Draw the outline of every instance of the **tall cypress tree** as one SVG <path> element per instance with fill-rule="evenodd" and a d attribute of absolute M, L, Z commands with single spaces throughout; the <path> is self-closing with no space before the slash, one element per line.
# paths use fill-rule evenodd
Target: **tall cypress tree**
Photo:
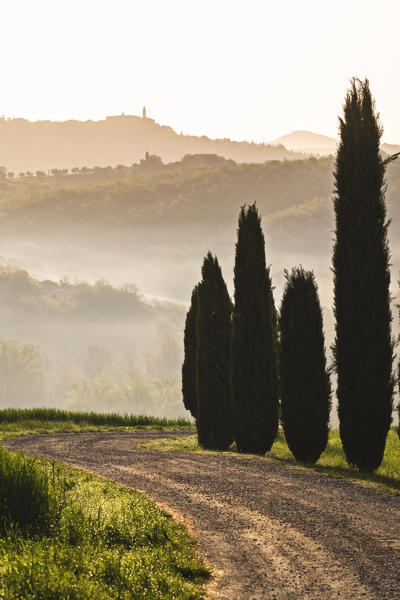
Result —
<path fill-rule="evenodd" d="M 397 404 L 398 416 L 398 427 L 397 430 L 399 438 L 400 436 L 400 401 L 398 405 Z M 398 368 L 398 378 L 399 394 L 400 392 L 400 363 L 399 361 Z"/>
<path fill-rule="evenodd" d="M 336 237 L 333 254 L 334 290 L 334 307 L 336 319 L 336 334 L 334 350 L 338 381 L 337 393 L 339 406 L 340 434 L 347 462 L 364 471 L 374 471 L 382 461 L 387 434 L 391 423 L 393 384 L 392 370 L 393 348 L 391 333 L 389 250 L 387 237 L 388 223 L 386 218 L 384 174 L 387 162 L 382 159 L 380 152 L 380 139 L 383 131 L 367 81 L 353 79 L 345 100 L 343 117 L 340 121 L 340 141 L 336 157 L 334 205 L 336 217 Z"/>
<path fill-rule="evenodd" d="M 265 261 L 265 244 L 261 226 L 261 219 L 255 204 L 240 209 L 234 273 L 235 293 L 233 318 L 232 363 L 233 398 L 236 442 L 239 451 L 263 454 L 271 448 L 277 432 L 278 424 L 278 398 L 276 312 L 274 306 L 270 274 Z"/>
<path fill-rule="evenodd" d="M 184 361 L 182 367 L 182 388 L 183 402 L 186 409 L 190 411 L 193 417 L 196 418 L 197 414 L 196 364 L 197 356 L 197 321 L 198 299 L 198 284 L 193 289 L 191 297 L 191 303 L 188 311 L 186 317 L 184 333 Z"/>
<path fill-rule="evenodd" d="M 199 443 L 203 448 L 224 450 L 228 448 L 233 440 L 233 426 L 231 402 L 231 385 L 230 372 L 231 350 L 231 321 L 232 305 L 217 258 L 208 253 L 204 260 L 202 271 L 202 280 L 198 288 L 197 337 L 197 387 L 198 399 L 197 418 L 196 422 L 197 426 Z"/>
<path fill-rule="evenodd" d="M 300 267 L 292 270 L 290 274 L 285 271 L 286 283 L 281 304 L 280 327 L 281 417 L 287 443 L 296 460 L 303 461 L 316 462 L 326 447 L 328 441 L 331 387 L 326 365 L 322 315 L 314 273 Z"/>
<path fill-rule="evenodd" d="M 400 438 L 400 401 L 398 405 L 397 404 L 398 416 L 398 426 L 397 430 L 399 438 Z M 398 364 L 398 374 L 397 372 L 398 377 L 399 395 L 400 393 L 400 361 Z"/>

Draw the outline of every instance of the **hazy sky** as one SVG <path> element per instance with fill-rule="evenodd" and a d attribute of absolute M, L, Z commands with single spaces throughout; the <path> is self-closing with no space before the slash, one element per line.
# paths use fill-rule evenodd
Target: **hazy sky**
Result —
<path fill-rule="evenodd" d="M 138 114 L 145 103 L 149 116 L 181 132 L 259 141 L 267 141 L 296 129 L 308 129 L 335 137 L 338 117 L 350 76 L 369 77 L 385 129 L 384 141 L 400 144 L 400 0 L 180 0 L 14 0 L 1 2 L 2 29 L 0 39 L 2 62 L 1 77 L 0 114 L 37 119 L 98 119 L 110 114 Z"/>

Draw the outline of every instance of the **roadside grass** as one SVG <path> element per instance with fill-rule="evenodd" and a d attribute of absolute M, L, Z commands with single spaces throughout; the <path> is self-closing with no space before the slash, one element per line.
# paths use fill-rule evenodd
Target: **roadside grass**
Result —
<path fill-rule="evenodd" d="M 195 425 L 186 419 L 170 419 L 139 415 L 121 415 L 117 413 L 102 413 L 65 411 L 57 409 L 37 408 L 39 409 L 6 409 L 0 410 L 0 441 L 19 435 L 42 433 L 77 432 L 121 430 L 151 430 L 190 429 Z"/>
<path fill-rule="evenodd" d="M 84 424 L 92 426 L 133 427 L 148 427 L 157 428 L 172 427 L 181 428 L 193 427 L 193 423 L 188 420 L 183 418 L 171 419 L 142 415 L 128 414 L 87 412 L 69 411 L 52 408 L 42 408 L 26 409 L 8 408 L 0 410 L 0 424 L 15 423 L 26 421 L 37 422 L 41 422 L 72 423 L 80 425 Z"/>
<path fill-rule="evenodd" d="M 0 599 L 11 600 L 17 598 L 33 600 L 53 600 L 61 598 L 72 600 L 90 600 L 167 599 L 199 600 L 204 597 L 204 583 L 210 573 L 195 554 L 194 542 L 185 529 L 143 495 L 120 485 L 54 462 L 12 454 L 0 446 Z"/>
<path fill-rule="evenodd" d="M 316 464 L 296 462 L 288 447 L 282 430 L 280 429 L 270 452 L 264 457 L 236 452 L 236 447 L 234 443 L 225 454 L 262 460 L 271 459 L 297 468 L 313 470 L 325 475 L 350 480 L 362 485 L 373 488 L 377 491 L 400 496 L 400 441 L 396 430 L 392 428 L 389 432 L 385 450 L 384 458 L 380 467 L 372 474 L 362 473 L 347 464 L 343 451 L 338 429 L 330 431 L 328 444 L 326 449 Z M 198 444 L 196 435 L 182 437 L 176 436 L 143 442 L 140 447 L 154 450 L 205 453 L 210 453 L 214 454 L 219 452 L 203 450 Z"/>

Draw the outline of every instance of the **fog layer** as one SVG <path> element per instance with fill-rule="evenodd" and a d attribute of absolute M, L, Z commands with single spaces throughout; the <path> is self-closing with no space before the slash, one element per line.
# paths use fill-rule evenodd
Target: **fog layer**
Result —
<path fill-rule="evenodd" d="M 238 210 L 242 204 L 256 202 L 263 216 L 267 261 L 271 266 L 276 304 L 279 309 L 285 270 L 299 264 L 315 271 L 324 312 L 327 351 L 333 341 L 331 252 L 334 233 L 334 218 L 331 198 L 333 158 L 267 162 L 263 164 L 240 164 L 213 157 L 188 157 L 181 162 L 165 165 L 149 156 L 140 166 L 112 169 L 86 170 L 72 174 L 2 180 L 0 184 L 0 227 L 3 269 L 0 274 L 0 312 L 1 338 L 35 346 L 31 371 L 44 373 L 43 378 L 33 377 L 35 394 L 27 394 L 23 386 L 2 396 L 1 404 L 26 405 L 44 404 L 101 410 L 114 410 L 174 415 L 184 414 L 180 391 L 180 373 L 185 305 L 189 301 L 192 288 L 199 280 L 202 259 L 209 249 L 217 254 L 231 295 Z M 388 169 L 388 217 L 393 220 L 389 230 L 392 259 L 392 293 L 394 300 L 394 331 L 397 335 L 397 276 L 400 265 L 400 164 L 392 163 Z M 18 363 L 21 346 L 8 349 Z"/>

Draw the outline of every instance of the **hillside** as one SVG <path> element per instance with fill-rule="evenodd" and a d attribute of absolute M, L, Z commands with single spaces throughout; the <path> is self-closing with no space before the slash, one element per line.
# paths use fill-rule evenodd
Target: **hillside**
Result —
<path fill-rule="evenodd" d="M 140 362 L 140 354 L 155 348 L 170 335 L 176 335 L 181 329 L 185 310 L 180 304 L 162 301 L 146 301 L 133 284 L 115 287 L 104 280 L 93 284 L 83 281 L 73 283 L 66 278 L 58 282 L 37 279 L 24 270 L 9 266 L 0 266 L 0 338 L 17 339 L 37 345 L 53 360 L 65 363 L 78 360 L 90 346 L 105 346 L 111 352 L 116 353 L 132 347 L 132 340 L 135 340 L 137 358 Z M 170 360 L 174 360 L 171 353 Z"/>
<path fill-rule="evenodd" d="M 257 202 L 264 215 L 278 212 L 311 200 L 315 197 L 326 197 L 331 193 L 333 164 L 332 159 L 284 161 L 270 161 L 264 164 L 239 164 L 221 159 L 210 164 L 193 161 L 190 155 L 180 162 L 151 168 L 124 167 L 112 170 L 102 169 L 73 175 L 5 180 L 0 185 L 0 229 L 6 234 L 12 230 L 50 233 L 55 226 L 59 232 L 67 228 L 72 233 L 83 229 L 94 233 L 96 228 L 100 229 L 118 227 L 119 231 L 145 226 L 153 228 L 212 223 L 217 227 L 230 222 L 244 202 Z"/>
<path fill-rule="evenodd" d="M 145 412 L 153 414 L 184 414 L 178 376 L 182 360 L 181 335 L 185 312 L 183 305 L 162 301 L 146 301 L 138 292 L 134 285 L 115 287 L 103 280 L 91 285 L 84 281 L 72 283 L 65 278 L 59 282 L 38 279 L 18 268 L 0 266 L 0 407 L 45 405 L 82 408 L 84 401 L 89 409 L 111 409 L 130 412 Z"/>
<path fill-rule="evenodd" d="M 301 263 L 324 274 L 324 289 L 331 285 L 330 266 L 334 222 L 331 196 L 333 188 L 333 158 L 329 158 L 271 162 L 263 164 L 236 164 L 222 159 L 215 164 L 195 164 L 188 160 L 151 169 L 130 167 L 111 170 L 107 169 L 57 177 L 29 178 L 4 181 L 0 187 L 0 231 L 2 239 L 1 253 L 5 260 L 13 260 L 40 278 L 56 279 L 66 274 L 74 279 L 94 281 L 106 277 L 116 285 L 134 281 L 147 294 L 187 301 L 192 287 L 197 281 L 202 258 L 210 248 L 218 254 L 230 283 L 238 212 L 243 203 L 257 202 L 262 214 L 267 243 L 267 259 L 282 275 L 283 269 Z M 388 167 L 388 217 L 393 220 L 389 230 L 394 264 L 398 265 L 400 242 L 400 210 L 398 200 L 400 189 L 400 162 L 396 161 Z"/>
<path fill-rule="evenodd" d="M 186 154 L 215 154 L 240 162 L 256 162 L 261 163 L 267 160 L 295 159 L 300 157 L 299 153 L 293 153 L 280 146 L 231 141 L 230 139 L 210 139 L 205 136 L 200 137 L 178 134 L 172 128 L 158 124 L 153 119 L 127 115 L 111 116 L 99 121 L 68 121 L 62 122 L 40 121 L 33 122 L 23 119 L 0 119 L 0 165 L 4 165 L 9 171 L 15 173 L 40 170 L 46 172 L 52 168 L 69 169 L 76 167 L 113 166 L 120 164 L 130 165 L 138 162 L 148 152 L 161 156 L 164 162 L 178 161 Z"/>
<path fill-rule="evenodd" d="M 336 150 L 337 140 L 326 136 L 308 131 L 296 131 L 278 138 L 270 143 L 281 144 L 289 150 L 324 156 L 326 155 L 335 154 Z"/>
<path fill-rule="evenodd" d="M 149 241 L 154 231 L 161 245 L 163 238 L 173 236 L 175 245 L 186 239 L 188 230 L 201 232 L 208 237 L 234 226 L 240 206 L 244 203 L 257 202 L 267 226 L 267 235 L 274 247 L 284 249 L 306 248 L 310 252 L 320 252 L 327 244 L 327 228 L 333 228 L 332 195 L 334 162 L 332 157 L 291 161 L 272 161 L 262 164 L 238 164 L 221 158 L 217 161 L 202 164 L 188 156 L 181 162 L 149 168 L 123 167 L 111 170 L 103 169 L 58 177 L 28 178 L 17 180 L 5 180 L 0 186 L 0 230 L 4 239 L 23 233 L 25 237 L 34 239 L 64 235 L 75 237 L 85 234 L 90 240 L 112 231 L 113 244 L 126 243 L 134 230 L 136 239 L 143 234 Z M 397 199 L 400 189 L 400 161 L 395 161 L 388 169 L 388 189 L 387 196 L 392 236 L 400 241 L 400 211 Z M 190 237 L 190 244 L 196 243 L 197 235 Z M 293 223 L 294 231 L 287 230 L 288 223 Z M 308 232 L 306 236 L 302 231 L 305 226 Z"/>
<path fill-rule="evenodd" d="M 280 144 L 289 150 L 293 151 L 322 156 L 333 155 L 336 153 L 337 139 L 307 131 L 295 131 L 270 142 L 273 144 Z M 390 155 L 400 152 L 400 145 L 383 143 L 381 147 L 382 151 Z"/>
<path fill-rule="evenodd" d="M 236 164 L 229 160 L 215 165 L 189 165 L 185 161 L 153 170 L 127 168 L 117 175 L 117 171 L 5 181 L 0 190 L 0 234 L 2 239 L 1 254 L 8 261 L 12 259 L 38 277 L 53 279 L 68 275 L 74 279 L 94 281 L 105 277 L 115 284 L 134 282 L 146 293 L 186 302 L 198 277 L 202 258 L 210 248 L 215 251 L 230 273 L 234 249 L 238 212 L 244 203 L 257 202 L 263 215 L 268 247 L 268 260 L 287 266 L 299 261 L 304 254 L 315 255 L 319 260 L 329 254 L 332 225 L 332 212 L 329 198 L 332 188 L 332 159 L 289 161 L 271 161 L 264 164 Z"/>
<path fill-rule="evenodd" d="M 390 155 L 400 152 L 400 145 L 395 144 L 391 144 L 383 143 L 381 147 L 384 152 Z"/>
<path fill-rule="evenodd" d="M 180 414 L 181 405 L 179 375 L 182 356 L 182 337 L 185 310 L 181 306 L 157 301 L 154 297 L 169 298 L 187 303 L 193 286 L 199 281 L 201 261 L 209 249 L 217 254 L 230 292 L 233 286 L 233 265 L 238 211 L 242 204 L 256 202 L 263 216 L 267 261 L 271 266 L 275 300 L 279 308 L 285 270 L 300 264 L 315 271 L 323 307 L 327 349 L 333 341 L 332 285 L 331 258 L 334 223 L 332 200 L 334 161 L 332 157 L 287 161 L 270 161 L 263 164 L 240 164 L 220 158 L 188 157 L 179 162 L 163 165 L 149 157 L 141 166 L 110 169 L 82 170 L 74 174 L 3 180 L 0 184 L 0 229 L 2 262 L 14 266 L 0 271 L 0 336 L 38 345 L 52 365 L 46 386 L 63 407 L 65 402 L 64 372 L 70 372 L 69 381 L 77 381 L 77 370 L 87 378 L 68 388 L 68 406 L 79 406 L 89 389 L 94 402 L 102 398 L 102 411 L 117 402 L 121 410 L 151 402 L 155 412 L 162 396 L 170 407 L 170 415 Z M 397 334 L 398 273 L 400 269 L 400 160 L 389 165 L 387 173 L 387 195 L 392 262 L 393 328 Z M 89 376 L 94 363 L 103 367 L 93 383 Z M 147 296 L 141 296 L 134 285 L 123 286 L 125 282 L 135 283 Z M 137 380 L 136 372 L 145 374 L 147 384 Z"/>

